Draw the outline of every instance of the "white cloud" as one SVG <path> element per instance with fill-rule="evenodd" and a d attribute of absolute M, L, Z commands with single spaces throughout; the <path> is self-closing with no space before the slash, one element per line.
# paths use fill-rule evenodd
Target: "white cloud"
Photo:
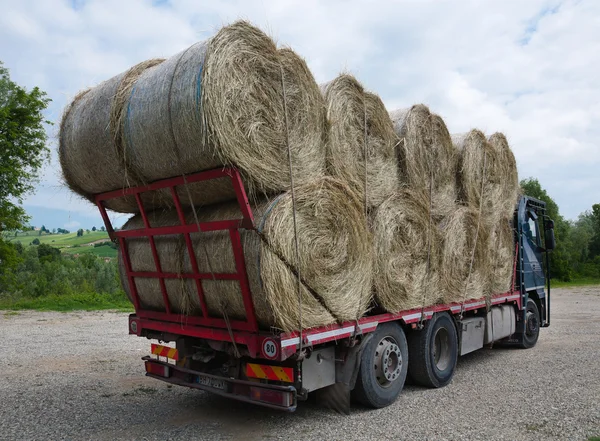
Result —
<path fill-rule="evenodd" d="M 65 229 L 75 229 L 81 226 L 81 223 L 77 221 L 70 221 L 72 222 L 65 223 L 64 226 Z"/>
<path fill-rule="evenodd" d="M 559 204 L 564 214 L 571 218 L 600 200 L 599 149 L 600 115 L 600 31 L 600 3 L 595 1 L 509 0 L 500 2 L 452 1 L 395 1 L 375 3 L 364 1 L 319 0 L 198 2 L 193 0 L 176 0 L 155 6 L 152 1 L 80 0 L 74 10 L 71 1 L 0 1 L 0 54 L 15 80 L 30 87 L 39 84 L 54 100 L 48 114 L 57 123 L 64 106 L 80 89 L 91 86 L 146 58 L 170 55 L 214 33 L 219 26 L 239 18 L 249 19 L 274 36 L 280 44 L 290 45 L 306 59 L 318 82 L 328 81 L 345 68 L 355 74 L 368 88 L 380 94 L 390 109 L 424 102 L 445 118 L 451 132 L 458 133 L 477 126 L 488 133 L 504 130 L 512 144 L 522 177 L 536 176 Z M 27 199 L 28 204 L 58 206 L 87 214 L 96 208 L 61 189 L 56 157 L 44 175 L 38 194 Z"/>

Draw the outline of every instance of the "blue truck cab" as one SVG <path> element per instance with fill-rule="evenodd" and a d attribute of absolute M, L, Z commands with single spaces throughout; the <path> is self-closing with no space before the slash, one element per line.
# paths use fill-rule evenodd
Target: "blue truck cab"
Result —
<path fill-rule="evenodd" d="M 547 215 L 545 202 L 528 196 L 522 196 L 518 202 L 513 221 L 517 250 L 516 273 L 516 288 L 521 292 L 523 309 L 517 319 L 516 328 L 517 332 L 510 342 L 523 347 L 532 347 L 536 342 L 540 327 L 546 327 L 550 325 L 550 275 L 549 252 L 555 248 L 554 223 Z"/>

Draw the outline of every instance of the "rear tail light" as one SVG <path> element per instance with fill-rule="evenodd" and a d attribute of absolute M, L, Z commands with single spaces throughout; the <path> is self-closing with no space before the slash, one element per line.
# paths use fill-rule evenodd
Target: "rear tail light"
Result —
<path fill-rule="evenodd" d="M 250 387 L 250 397 L 253 401 L 257 401 L 267 403 L 288 407 L 292 406 L 293 398 L 291 392 L 268 389 L 260 387 Z"/>
<path fill-rule="evenodd" d="M 170 367 L 165 365 L 160 364 L 149 361 L 146 361 L 145 364 L 146 372 L 155 375 L 167 378 L 170 376 Z"/>

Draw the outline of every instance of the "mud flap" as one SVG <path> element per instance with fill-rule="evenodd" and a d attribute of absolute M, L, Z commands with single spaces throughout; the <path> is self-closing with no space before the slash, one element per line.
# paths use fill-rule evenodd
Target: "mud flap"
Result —
<path fill-rule="evenodd" d="M 322 406 L 333 410 L 341 414 L 350 415 L 350 401 L 351 391 L 355 385 L 360 367 L 360 362 L 364 346 L 372 338 L 372 334 L 368 334 L 362 339 L 360 343 L 348 349 L 346 353 L 345 361 L 336 363 L 336 383 L 321 389 L 315 391 L 317 402 Z"/>

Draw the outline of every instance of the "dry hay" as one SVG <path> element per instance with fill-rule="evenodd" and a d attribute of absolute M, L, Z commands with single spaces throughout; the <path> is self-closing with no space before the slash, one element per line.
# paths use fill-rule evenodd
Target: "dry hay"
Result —
<path fill-rule="evenodd" d="M 237 22 L 223 28 L 207 42 L 199 43 L 157 65 L 150 62 L 145 65 L 146 69 L 134 69 L 111 79 L 93 89 L 71 106 L 61 128 L 61 162 L 71 188 L 84 196 L 166 178 L 229 165 L 236 165 L 244 176 L 244 181 L 251 194 L 276 193 L 289 188 L 287 134 L 291 150 L 295 181 L 300 184 L 322 176 L 324 172 L 327 125 L 324 101 L 316 84 L 304 61 L 289 49 L 278 49 L 268 36 L 246 22 Z M 190 190 L 194 204 L 201 205 L 234 198 L 234 193 L 226 180 L 191 185 Z M 109 207 L 119 211 L 137 211 L 137 207 L 124 205 Z M 166 204 L 161 197 L 156 202 L 148 201 L 148 207 Z M 287 127 L 284 111 L 284 90 L 287 104 Z M 180 193 L 185 203 L 188 194 Z"/>
<path fill-rule="evenodd" d="M 375 301 L 385 310 L 393 312 L 424 306 L 434 303 L 438 295 L 437 276 L 441 239 L 438 231 L 434 224 L 430 223 L 427 196 L 415 191 L 403 189 L 383 202 L 376 210 L 373 221 L 374 243 L 375 254 L 374 275 Z"/>
<path fill-rule="evenodd" d="M 501 204 L 502 171 L 498 164 L 498 159 L 494 149 L 481 131 L 474 129 L 467 133 L 458 135 L 452 135 L 452 141 L 459 151 L 458 177 L 459 187 L 459 196 L 462 202 L 471 207 L 481 208 L 485 222 L 491 222 L 498 217 Z"/>
<path fill-rule="evenodd" d="M 453 213 L 443 219 L 438 226 L 442 239 L 439 279 L 441 290 L 438 302 L 442 303 L 461 302 L 465 300 L 481 298 L 490 294 L 491 290 L 491 256 L 489 246 L 489 230 L 483 222 L 478 225 L 479 211 L 473 208 L 462 206 L 457 206 Z"/>
<path fill-rule="evenodd" d="M 509 292 L 511 289 L 511 282 L 513 278 L 513 267 L 515 256 L 515 245 L 513 229 L 509 220 L 502 217 L 494 226 L 491 232 L 491 236 L 488 242 L 489 249 L 488 253 L 492 258 L 492 293 L 496 294 Z"/>
<path fill-rule="evenodd" d="M 436 217 L 444 216 L 450 213 L 454 206 L 457 197 L 456 180 L 457 152 L 443 119 L 439 115 L 433 114 L 425 105 L 419 104 L 407 109 L 400 109 L 390 113 L 396 133 L 400 139 L 398 146 L 398 155 L 401 169 L 406 183 L 409 188 L 428 194 L 431 190 L 433 210 Z"/>
<path fill-rule="evenodd" d="M 140 184 L 124 171 L 120 160 L 114 151 L 111 134 L 109 129 L 111 102 L 125 74 L 121 74 L 91 89 L 80 92 L 66 108 L 62 118 L 59 140 L 58 153 L 65 183 L 73 191 L 93 202 L 93 195 L 102 192 Z M 136 206 L 134 198 L 120 198 L 107 205 L 113 210 L 123 212 L 131 211 Z"/>
<path fill-rule="evenodd" d="M 245 176 L 245 182 L 251 193 L 273 194 L 288 189 L 290 185 L 287 139 L 290 146 L 295 185 L 301 185 L 323 176 L 325 164 L 325 144 L 327 133 L 327 123 L 324 100 L 316 83 L 304 60 L 288 48 L 277 50 L 272 40 L 256 28 L 245 22 L 238 22 L 221 30 L 209 42 L 202 82 L 202 103 L 209 140 L 208 150 L 220 159 L 221 163 L 237 165 Z"/>
<path fill-rule="evenodd" d="M 182 235 L 166 235 L 154 237 L 161 268 L 163 272 L 179 274 L 182 272 L 181 255 L 184 244 Z M 139 238 L 128 238 L 126 242 L 132 270 L 142 272 L 156 272 L 157 270 L 153 257 L 149 240 L 143 236 Z M 158 278 L 149 278 L 135 277 L 134 280 L 142 308 L 157 311 L 165 311 L 163 295 Z M 190 308 L 190 303 L 184 281 L 179 279 L 165 279 L 165 284 L 170 306 L 172 312 L 186 314 Z M 179 223 L 177 213 L 173 211 L 155 211 L 148 214 L 150 225 L 154 227 L 175 225 Z M 119 271 L 123 287 L 129 299 L 133 302 L 133 298 L 126 275 L 122 251 L 121 249 L 118 255 Z M 144 228 L 142 217 L 138 215 L 133 217 L 123 226 L 122 230 L 130 230 Z"/>
<path fill-rule="evenodd" d="M 361 203 L 347 186 L 329 177 L 295 188 L 299 237 L 300 261 L 296 260 L 291 196 L 288 192 L 270 201 L 253 206 L 256 224 L 262 232 L 261 236 L 254 230 L 242 230 L 241 235 L 248 278 L 258 321 L 263 328 L 273 326 L 288 331 L 298 329 L 301 321 L 303 327 L 310 327 L 357 319 L 365 313 L 371 301 L 372 267 L 372 239 L 367 229 Z M 236 272 L 231 243 L 227 230 L 192 234 L 194 250 L 200 272 Z M 203 280 L 206 303 L 211 315 L 218 317 L 226 315 L 230 319 L 245 319 L 245 310 L 238 281 Z M 201 210 L 197 213 L 199 222 L 241 217 L 237 204 L 226 203 Z M 197 315 L 201 313 L 195 281 L 186 280 L 184 293 L 177 292 L 184 300 L 182 304 L 189 305 L 189 314 Z M 179 246 L 177 254 L 172 246 L 173 271 L 180 266 L 174 262 L 180 261 L 184 272 L 191 273 L 192 269 L 186 246 L 181 247 L 181 240 L 175 240 L 173 246 Z M 302 308 L 300 312 L 295 271 L 289 268 L 300 268 L 302 282 Z M 193 213 L 187 213 L 187 222 L 196 222 Z"/>
<path fill-rule="evenodd" d="M 501 173 L 504 179 L 501 192 L 501 200 L 499 208 L 503 217 L 508 217 L 512 218 L 519 192 L 519 183 L 517 166 L 515 158 L 513 153 L 504 134 L 500 133 L 495 133 L 489 138 L 489 142 L 495 150 L 499 165 L 502 169 Z"/>
<path fill-rule="evenodd" d="M 327 107 L 327 115 L 331 124 L 327 160 L 328 173 L 348 183 L 357 194 L 364 198 L 366 177 L 367 206 L 372 207 L 377 206 L 396 191 L 399 185 L 398 168 L 395 152 L 396 136 L 390 119 L 383 103 L 377 95 L 365 91 L 361 84 L 351 75 L 343 74 L 320 88 L 324 94 Z M 366 125 L 366 165 L 365 162 L 365 123 Z"/>

